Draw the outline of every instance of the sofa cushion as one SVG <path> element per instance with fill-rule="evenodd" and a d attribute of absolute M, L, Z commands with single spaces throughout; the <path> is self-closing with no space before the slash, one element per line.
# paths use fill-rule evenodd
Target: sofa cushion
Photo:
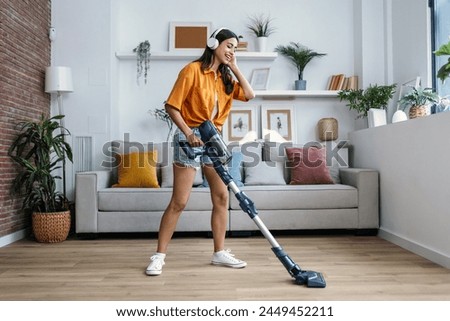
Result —
<path fill-rule="evenodd" d="M 243 155 L 242 153 L 238 151 L 234 151 L 233 153 L 232 151 L 232 158 L 229 164 L 228 163 L 228 168 L 229 172 L 237 186 L 241 187 L 242 186 L 244 185 L 242 179 L 242 169 Z"/>
<path fill-rule="evenodd" d="M 255 185 L 285 185 L 286 183 L 283 172 L 284 171 L 283 164 L 279 162 L 267 162 L 263 161 L 258 164 L 254 165 L 247 163 L 243 163 L 245 164 L 244 169 L 245 177 L 244 181 L 246 186 Z"/>
<path fill-rule="evenodd" d="M 118 165 L 118 183 L 113 185 L 113 187 L 138 187 L 159 188 L 156 170 L 157 155 L 157 151 L 149 151 L 145 152 L 135 152 L 127 154 L 116 154 Z"/>
<path fill-rule="evenodd" d="M 287 161 L 286 154 L 286 148 L 294 147 L 298 147 L 300 148 L 310 146 L 322 147 L 322 144 L 313 142 L 308 144 L 307 146 L 299 144 L 294 144 L 291 142 L 282 143 L 270 142 L 265 142 L 262 150 L 263 154 L 263 160 L 268 161 L 272 161 L 281 162 L 285 165 Z M 339 169 L 349 167 L 345 160 L 348 158 L 348 152 L 347 148 L 341 148 L 337 150 L 338 156 L 334 156 L 333 151 L 327 155 L 327 166 L 329 170 L 332 179 L 335 184 L 341 184 Z M 284 172 L 286 182 L 291 182 L 291 174 L 290 169 L 287 165 Z M 335 146 L 331 146 L 331 144 L 327 144 L 324 148 L 338 148 Z"/>
<path fill-rule="evenodd" d="M 326 163 L 326 149 L 314 147 L 296 148 L 286 148 L 286 152 L 288 161 L 287 165 L 291 170 L 291 177 L 290 184 L 333 184 L 333 181 Z"/>
<path fill-rule="evenodd" d="M 356 188 L 348 185 L 335 184 L 323 185 L 288 185 L 260 186 L 245 186 L 240 189 L 249 196 L 255 204 L 256 208 L 260 210 L 271 210 L 308 209 L 324 209 L 347 208 L 356 208 L 358 205 L 358 194 Z M 240 209 L 239 203 L 234 196 L 230 196 L 230 205 L 231 209 Z"/>
<path fill-rule="evenodd" d="M 164 211 L 168 204 L 172 195 L 172 188 L 161 188 L 157 189 L 139 188 L 129 188 L 123 189 L 107 188 L 98 191 L 98 205 L 100 211 L 109 211 L 113 212 L 122 211 Z M 210 193 L 209 189 L 199 188 L 194 188 L 185 209 L 187 211 L 211 210 L 212 206 L 210 198 Z"/>
<path fill-rule="evenodd" d="M 231 161 L 227 164 L 227 168 L 236 185 L 240 187 L 244 185 L 242 181 L 242 166 L 243 156 L 241 152 L 239 151 L 232 151 L 232 156 Z M 209 184 L 206 178 L 207 177 L 203 177 L 203 181 L 201 185 L 203 187 L 209 187 Z"/>

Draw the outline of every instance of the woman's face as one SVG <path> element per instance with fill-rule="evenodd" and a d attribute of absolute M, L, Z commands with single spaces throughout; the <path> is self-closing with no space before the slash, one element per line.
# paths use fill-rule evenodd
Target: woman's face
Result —
<path fill-rule="evenodd" d="M 235 51 L 237 47 L 238 43 L 237 39 L 233 37 L 232 37 L 221 42 L 219 46 L 215 49 L 214 54 L 216 59 L 219 63 L 228 64 L 235 59 Z"/>

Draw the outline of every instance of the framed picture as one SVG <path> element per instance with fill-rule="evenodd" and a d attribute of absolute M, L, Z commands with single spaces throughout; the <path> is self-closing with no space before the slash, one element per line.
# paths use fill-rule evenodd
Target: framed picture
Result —
<path fill-rule="evenodd" d="M 210 35 L 212 23 L 210 22 L 170 22 L 169 49 L 169 51 L 180 50 L 200 49 L 204 49 L 206 45 L 207 40 Z"/>
<path fill-rule="evenodd" d="M 271 141 L 294 141 L 294 134 L 295 130 L 294 125 L 294 110 L 292 106 L 273 106 L 263 105 L 261 108 L 261 121 L 262 125 L 263 139 Z"/>
<path fill-rule="evenodd" d="M 270 73 L 270 68 L 261 68 L 257 69 L 254 69 L 252 72 L 250 84 L 254 90 L 267 90 L 268 86 L 269 79 Z"/>
<path fill-rule="evenodd" d="M 238 141 L 242 140 L 245 136 L 247 138 L 251 136 L 252 138 L 249 140 L 253 140 L 258 137 L 259 125 L 257 121 L 257 106 L 233 106 L 225 123 L 223 127 L 223 134 L 224 140 L 229 142 Z"/>

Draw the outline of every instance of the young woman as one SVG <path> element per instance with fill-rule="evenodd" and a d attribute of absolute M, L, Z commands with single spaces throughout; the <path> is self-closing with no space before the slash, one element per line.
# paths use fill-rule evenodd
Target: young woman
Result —
<path fill-rule="evenodd" d="M 190 159 L 184 154 L 179 145 L 179 141 L 187 141 L 193 148 L 203 145 L 198 128 L 200 124 L 206 120 L 211 120 L 220 131 L 231 109 L 233 99 L 247 101 L 254 98 L 254 93 L 250 85 L 239 69 L 236 60 L 235 51 L 238 44 L 238 36 L 227 28 L 220 28 L 214 32 L 208 40 L 207 45 L 202 56 L 197 60 L 190 63 L 182 69 L 166 102 L 165 109 L 178 128 L 174 136 L 174 158 L 173 167 L 174 177 L 172 197 L 161 219 L 158 238 L 157 252 L 151 257 L 151 261 L 146 270 L 147 275 L 161 275 L 168 246 L 179 218 L 188 201 L 196 173 L 196 169 L 202 166 L 204 175 L 209 183 L 213 207 L 211 217 L 214 251 L 211 264 L 226 266 L 234 268 L 242 268 L 246 266 L 246 262 L 238 259 L 228 251 L 224 249 L 228 212 L 228 193 L 227 188 L 213 167 L 210 159 L 206 155 L 199 161 Z M 233 79 L 231 71 L 237 80 Z"/>

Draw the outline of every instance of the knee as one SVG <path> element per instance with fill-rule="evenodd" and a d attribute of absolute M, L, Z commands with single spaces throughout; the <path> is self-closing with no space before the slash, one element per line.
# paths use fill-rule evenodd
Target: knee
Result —
<path fill-rule="evenodd" d="M 168 207 L 169 211 L 173 213 L 180 214 L 185 208 L 187 204 L 187 201 L 184 201 L 172 199 Z"/>
<path fill-rule="evenodd" d="M 213 197 L 213 206 L 216 207 L 224 208 L 228 209 L 228 192 L 226 191 L 218 193 L 216 193 Z"/>

